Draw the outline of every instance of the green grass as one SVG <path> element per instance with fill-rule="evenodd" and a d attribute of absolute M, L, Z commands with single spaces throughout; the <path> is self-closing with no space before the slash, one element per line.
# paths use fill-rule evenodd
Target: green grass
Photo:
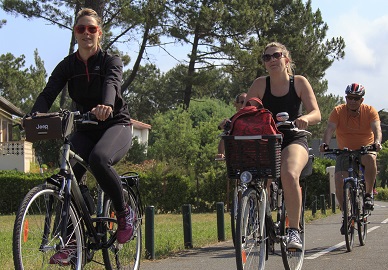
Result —
<path fill-rule="evenodd" d="M 154 224 L 155 224 L 154 233 L 155 255 L 156 259 L 167 257 L 170 255 L 187 250 L 184 245 L 183 222 L 183 218 L 181 214 L 159 214 L 155 216 Z M 192 213 L 191 219 L 192 223 L 192 239 L 194 248 L 204 247 L 218 242 L 217 223 L 217 213 L 212 213 L 198 214 Z M 15 216 L 10 215 L 6 216 L 0 216 L 0 259 L 3 269 L 13 269 L 12 252 L 12 233 Z M 225 213 L 224 217 L 225 227 L 225 234 L 226 240 L 231 239 L 230 218 L 229 214 Z M 307 223 L 315 219 L 326 217 L 318 210 L 314 218 L 310 211 L 306 211 L 305 216 Z M 145 259 L 145 231 L 143 222 L 143 253 L 142 258 Z M 327 215 L 331 215 L 331 209 L 326 210 Z M 98 269 L 97 266 L 93 265 L 93 269 Z"/>
<path fill-rule="evenodd" d="M 183 228 L 183 219 L 182 215 L 176 214 L 170 214 L 164 215 L 155 215 L 155 257 L 160 258 L 165 257 L 171 254 L 185 250 Z M 191 218 L 192 224 L 192 235 L 193 247 L 197 248 L 216 243 L 218 242 L 217 225 L 217 217 L 216 213 L 209 213 L 205 214 L 192 214 Z M 229 214 L 225 214 L 224 218 L 225 226 L 225 236 L 227 239 L 231 239 L 230 218 Z M 143 234 L 144 236 L 144 229 Z"/>
<path fill-rule="evenodd" d="M 0 216 L 0 259 L 2 267 L 2 269 L 14 269 L 12 258 L 12 238 L 13 226 L 15 218 L 14 214 L 13 216 L 9 215 L 10 216 Z"/>
<path fill-rule="evenodd" d="M 172 254 L 186 250 L 184 244 L 183 223 L 183 219 L 182 215 L 176 214 L 164 214 L 162 215 L 155 215 L 155 221 L 154 219 L 155 229 L 154 239 L 155 247 L 155 258 L 162 258 Z M 197 248 L 216 243 L 218 242 L 217 235 L 217 217 L 216 213 L 198 214 L 193 213 L 191 217 L 192 225 L 192 235 L 193 247 Z M 2 269 L 13 269 L 12 248 L 12 239 L 13 227 L 15 216 L 13 215 L 7 215 L 5 216 L 0 216 L 0 260 L 2 263 Z M 225 224 L 225 235 L 227 239 L 231 239 L 230 220 L 229 214 L 225 214 L 224 218 Z M 143 253 L 142 258 L 145 259 L 145 235 L 144 222 L 143 224 Z M 93 266 L 93 269 L 101 269 L 96 266 Z"/>

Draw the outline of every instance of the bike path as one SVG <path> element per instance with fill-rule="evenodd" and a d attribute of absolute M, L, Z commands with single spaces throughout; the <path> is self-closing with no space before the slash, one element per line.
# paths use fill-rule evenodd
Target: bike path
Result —
<path fill-rule="evenodd" d="M 388 269 L 386 255 L 388 252 L 388 202 L 376 202 L 375 209 L 369 218 L 368 233 L 367 241 L 365 246 L 360 246 L 356 234 L 354 247 L 352 252 L 347 252 L 345 245 L 344 238 L 339 231 L 342 218 L 338 208 L 335 214 L 312 222 L 306 225 L 306 248 L 304 264 L 302 269 L 367 269 L 371 266 L 374 270 L 379 269 Z M 140 270 L 170 270 L 174 269 L 181 270 L 231 270 L 236 269 L 235 258 L 235 253 L 232 241 L 230 240 L 224 242 L 220 242 L 214 245 L 197 249 L 190 249 L 165 259 L 152 261 L 144 260 L 141 264 Z M 270 255 L 265 267 L 268 270 L 275 270 L 284 269 L 278 244 L 276 248 L 275 254 Z"/>

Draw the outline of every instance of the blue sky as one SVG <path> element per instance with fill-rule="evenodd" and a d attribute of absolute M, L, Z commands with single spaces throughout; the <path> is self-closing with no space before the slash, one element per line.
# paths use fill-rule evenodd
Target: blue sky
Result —
<path fill-rule="evenodd" d="M 346 44 L 344 60 L 337 61 L 327 70 L 325 78 L 329 83 L 328 92 L 338 95 L 343 95 L 345 89 L 348 84 L 355 82 L 363 84 L 366 89 L 365 103 L 372 105 L 378 110 L 384 109 L 388 112 L 388 91 L 385 87 L 388 72 L 385 68 L 388 64 L 388 56 L 386 52 L 388 41 L 388 0 L 312 0 L 313 10 L 321 9 L 323 19 L 329 26 L 327 38 L 342 36 L 345 40 Z M 26 20 L 20 16 L 15 17 L 0 10 L 0 19 L 7 19 L 7 24 L 0 29 L 0 54 L 11 53 L 15 56 L 25 55 L 27 67 L 33 64 L 33 51 L 37 49 L 45 65 L 46 70 L 49 75 L 56 64 L 68 54 L 71 32 L 67 30 L 62 30 L 46 23 L 42 20 Z M 148 56 L 163 72 L 177 65 L 177 61 L 169 56 L 164 51 L 154 49 Z M 185 59 L 190 49 L 177 44 L 173 49 L 174 53 L 179 53 L 178 59 Z M 120 49 L 132 51 L 135 57 L 134 44 Z"/>

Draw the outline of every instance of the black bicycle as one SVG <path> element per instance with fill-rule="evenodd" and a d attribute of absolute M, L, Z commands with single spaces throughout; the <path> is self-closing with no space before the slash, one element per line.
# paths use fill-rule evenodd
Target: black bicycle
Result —
<path fill-rule="evenodd" d="M 15 219 L 13 238 L 13 254 L 15 269 L 50 269 L 63 268 L 64 265 L 49 264 L 50 258 L 57 252 L 62 250 L 68 252 L 71 259 L 67 266 L 73 269 L 95 269 L 96 264 L 87 264 L 93 262 L 103 266 L 107 269 L 128 269 L 137 270 L 140 266 L 142 243 L 142 236 L 141 227 L 143 211 L 139 190 L 139 175 L 134 172 L 128 172 L 121 176 L 126 202 L 135 211 L 137 218 L 135 225 L 134 234 L 131 240 L 124 244 L 119 244 L 116 240 L 117 221 L 111 200 L 98 186 L 98 193 L 95 210 L 93 204 L 83 195 L 70 165 L 70 160 L 77 162 L 86 168 L 93 177 L 93 174 L 84 160 L 70 149 L 69 137 L 76 125 L 97 124 L 94 120 L 90 118 L 90 114 L 82 114 L 64 110 L 54 114 L 41 114 L 36 116 L 37 121 L 45 121 L 49 118 L 51 123 L 58 122 L 63 144 L 60 153 L 60 163 L 59 172 L 46 179 L 43 184 L 35 187 L 29 191 L 21 203 Z M 42 125 L 46 130 L 49 125 Z M 101 250 L 102 254 L 97 252 Z M 57 119 L 52 122 L 53 118 Z"/>
<path fill-rule="evenodd" d="M 368 146 L 364 146 L 357 150 L 351 150 L 346 148 L 342 149 L 333 149 L 325 148 L 326 155 L 334 154 L 336 156 L 344 154 L 348 155 L 349 164 L 348 173 L 348 177 L 343 179 L 344 186 L 343 187 L 343 208 L 344 215 L 343 224 L 345 236 L 346 247 L 349 252 L 352 251 L 354 244 L 354 238 L 355 232 L 357 229 L 359 241 L 361 246 L 365 245 L 367 236 L 367 232 L 368 218 L 371 214 L 371 210 L 365 207 L 364 201 L 366 190 L 364 175 L 363 173 L 364 169 L 358 158 L 359 155 L 367 154 L 371 151 L 376 151 L 375 145 L 370 145 Z"/>

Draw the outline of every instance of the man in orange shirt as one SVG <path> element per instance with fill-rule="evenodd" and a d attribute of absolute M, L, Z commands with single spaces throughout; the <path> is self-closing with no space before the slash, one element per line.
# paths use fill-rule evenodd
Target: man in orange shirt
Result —
<path fill-rule="evenodd" d="M 347 86 L 345 91 L 346 97 L 346 104 L 342 104 L 334 108 L 330 115 L 326 129 L 322 140 L 323 142 L 320 147 L 321 152 L 327 147 L 335 130 L 337 143 L 339 149 L 348 148 L 355 151 L 363 146 L 375 144 L 377 152 L 381 150 L 381 143 L 382 135 L 379 116 L 376 109 L 369 105 L 363 104 L 365 92 L 365 88 L 360 84 L 354 83 Z M 375 152 L 369 154 L 361 155 L 360 159 L 362 164 L 365 168 L 364 174 L 366 185 L 365 206 L 372 210 L 374 205 L 372 193 L 377 171 L 376 157 L 377 153 Z M 335 171 L 336 193 L 337 200 L 342 209 L 343 197 L 343 178 L 347 177 L 347 170 L 349 166 L 348 162 L 348 157 L 344 155 L 337 156 Z M 344 234 L 344 229 L 342 225 L 340 233 Z"/>

